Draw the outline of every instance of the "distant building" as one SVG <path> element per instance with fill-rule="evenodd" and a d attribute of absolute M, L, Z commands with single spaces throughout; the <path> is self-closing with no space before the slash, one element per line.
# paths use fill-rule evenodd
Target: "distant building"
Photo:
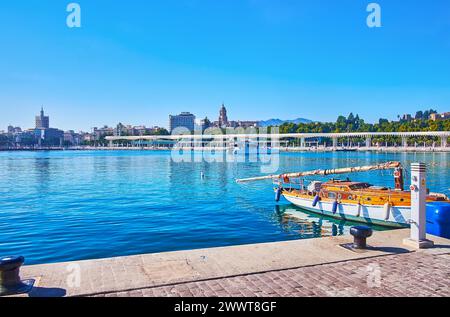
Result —
<path fill-rule="evenodd" d="M 80 133 L 76 133 L 72 130 L 71 130 L 64 132 L 64 144 L 66 145 L 77 146 L 81 144 L 83 140 L 83 138 L 81 134 Z"/>
<path fill-rule="evenodd" d="M 63 145 L 64 137 L 64 131 L 57 129 L 51 128 L 47 128 L 45 129 L 35 129 L 34 132 L 36 138 L 39 146 L 61 146 Z"/>
<path fill-rule="evenodd" d="M 37 144 L 35 131 L 34 129 L 29 129 L 16 134 L 12 134 L 11 140 L 13 145 L 18 147 L 25 146 L 33 146 Z"/>
<path fill-rule="evenodd" d="M 227 110 L 224 104 L 222 104 L 222 106 L 220 110 L 219 117 L 218 121 L 215 121 L 213 124 L 214 127 L 223 128 L 242 128 L 259 127 L 259 121 L 231 121 L 228 119 Z"/>
<path fill-rule="evenodd" d="M 434 113 L 430 115 L 430 119 L 433 121 L 443 120 L 450 119 L 450 112 L 445 112 L 447 113 L 438 114 Z"/>
<path fill-rule="evenodd" d="M 41 109 L 40 115 L 35 117 L 35 128 L 38 129 L 46 129 L 50 128 L 49 116 L 45 116 L 44 113 L 43 106 Z"/>
<path fill-rule="evenodd" d="M 218 120 L 220 128 L 221 127 L 228 127 L 229 125 L 227 113 L 227 111 L 224 104 L 222 104 L 222 106 L 220 110 L 219 116 L 219 120 Z"/>
<path fill-rule="evenodd" d="M 144 126 L 133 126 L 131 129 L 131 135 L 135 136 L 146 135 L 151 133 L 152 129 Z"/>
<path fill-rule="evenodd" d="M 162 133 L 163 129 L 159 127 L 155 126 L 156 127 L 147 127 L 143 125 L 140 126 L 124 125 L 120 122 L 113 131 L 113 135 L 116 136 L 134 136 L 153 135 L 155 134 Z"/>
<path fill-rule="evenodd" d="M 97 141 L 106 136 L 111 136 L 115 135 L 115 129 L 111 127 L 105 126 L 101 128 L 94 127 L 92 130 L 92 134 L 90 136 L 86 136 L 84 137 L 84 141 Z"/>
<path fill-rule="evenodd" d="M 194 131 L 195 127 L 195 122 L 196 116 L 188 112 L 183 112 L 179 115 L 173 115 L 169 116 L 169 132 L 171 132 L 178 128 L 185 128 L 189 130 L 190 131 Z"/>
<path fill-rule="evenodd" d="M 81 142 L 84 143 L 88 143 L 96 141 L 95 135 L 92 133 L 81 133 Z"/>
<path fill-rule="evenodd" d="M 7 130 L 7 134 L 12 135 L 14 135 L 22 133 L 22 129 L 19 127 L 8 126 Z"/>
<path fill-rule="evenodd" d="M 259 121 L 237 121 L 236 126 L 237 127 L 245 128 L 249 128 L 253 127 L 255 128 L 259 127 Z"/>
<path fill-rule="evenodd" d="M 36 141 L 39 146 L 62 146 L 64 139 L 64 131 L 58 129 L 50 128 L 50 123 L 49 116 L 45 116 L 44 111 L 42 106 L 40 113 L 40 115 L 35 117 L 35 128 L 32 132 Z"/>
<path fill-rule="evenodd" d="M 119 123 L 114 130 L 114 135 L 117 136 L 128 136 L 127 132 L 126 131 L 126 127 L 121 123 Z"/>

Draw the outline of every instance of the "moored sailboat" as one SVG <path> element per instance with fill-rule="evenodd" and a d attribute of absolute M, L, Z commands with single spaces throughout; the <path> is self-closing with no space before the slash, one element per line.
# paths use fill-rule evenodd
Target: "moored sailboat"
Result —
<path fill-rule="evenodd" d="M 277 202 L 282 197 L 297 206 L 312 212 L 340 219 L 392 227 L 409 227 L 411 216 L 411 191 L 404 190 L 404 170 L 400 162 L 389 162 L 382 164 L 367 166 L 325 170 L 318 170 L 305 172 L 266 176 L 238 180 L 239 183 L 270 179 L 274 181 Z M 326 182 L 316 181 L 306 181 L 304 177 L 334 175 L 373 171 L 377 170 L 394 170 L 394 188 L 376 186 L 363 182 L 354 182 L 349 179 L 344 180 L 332 179 Z M 450 211 L 450 201 L 444 194 L 428 193 L 427 203 L 446 210 L 447 215 Z"/>

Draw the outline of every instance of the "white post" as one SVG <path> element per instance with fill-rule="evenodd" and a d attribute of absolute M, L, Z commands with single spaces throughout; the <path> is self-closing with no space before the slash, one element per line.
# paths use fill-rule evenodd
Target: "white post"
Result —
<path fill-rule="evenodd" d="M 411 166 L 411 221 L 411 234 L 410 238 L 404 240 L 404 244 L 419 249 L 430 248 L 434 246 L 433 242 L 426 239 L 426 200 L 427 196 L 426 173 L 426 164 L 422 163 L 413 163 Z"/>
<path fill-rule="evenodd" d="M 448 137 L 446 136 L 445 136 L 441 138 L 441 146 L 442 148 L 446 148 L 447 146 L 447 141 Z"/>
<path fill-rule="evenodd" d="M 301 138 L 301 148 L 306 148 L 306 139 L 305 138 Z"/>
<path fill-rule="evenodd" d="M 403 136 L 402 139 L 402 145 L 404 148 L 408 147 L 408 141 L 407 137 Z"/>

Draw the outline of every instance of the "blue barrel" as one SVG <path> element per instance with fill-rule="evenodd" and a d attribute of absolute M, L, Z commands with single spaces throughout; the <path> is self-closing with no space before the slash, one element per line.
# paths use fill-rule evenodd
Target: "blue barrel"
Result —
<path fill-rule="evenodd" d="M 427 233 L 433 235 L 445 238 L 450 239 L 450 203 L 446 202 L 431 202 L 427 204 Z"/>

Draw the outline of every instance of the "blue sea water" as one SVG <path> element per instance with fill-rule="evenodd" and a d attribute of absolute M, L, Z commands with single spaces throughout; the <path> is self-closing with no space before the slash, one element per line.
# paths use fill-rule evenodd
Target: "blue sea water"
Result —
<path fill-rule="evenodd" d="M 283 201 L 276 205 L 271 182 L 237 184 L 234 179 L 261 175 L 261 163 L 240 162 L 206 163 L 174 163 L 169 152 L 131 151 L 63 151 L 59 152 L 0 152 L 0 255 L 24 255 L 28 264 L 34 264 L 180 250 L 319 237 L 346 233 L 353 224 L 324 218 L 303 212 Z M 351 153 L 285 153 L 280 155 L 280 173 L 321 168 L 331 168 L 370 164 L 394 160 L 399 160 L 407 166 L 412 162 L 426 162 L 429 166 L 428 184 L 432 191 L 450 194 L 450 155 L 443 153 Z M 367 181 L 377 185 L 393 185 L 392 174 L 384 171 L 350 175 L 353 180 Z"/>

